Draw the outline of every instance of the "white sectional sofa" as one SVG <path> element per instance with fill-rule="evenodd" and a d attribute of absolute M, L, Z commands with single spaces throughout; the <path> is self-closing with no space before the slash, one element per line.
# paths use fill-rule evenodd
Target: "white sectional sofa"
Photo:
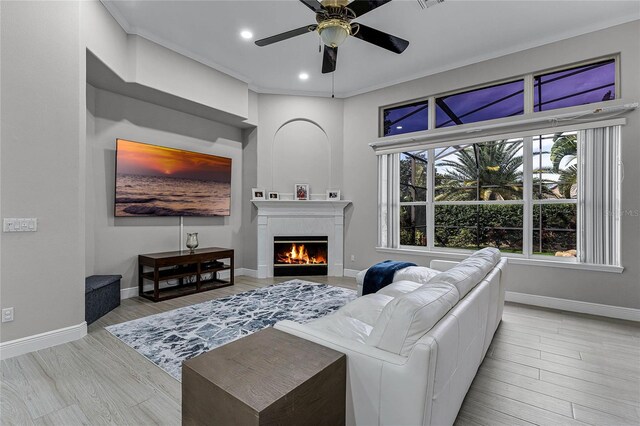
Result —
<path fill-rule="evenodd" d="M 330 315 L 305 324 L 283 321 L 276 324 L 276 328 L 337 350 L 347 355 L 347 425 L 451 425 L 454 421 L 467 391 L 486 352 L 501 319 L 504 301 L 504 287 L 501 281 L 501 271 L 506 263 L 497 249 L 482 249 L 459 263 L 436 261 L 430 263 L 433 269 L 447 270 L 442 272 L 422 271 L 432 275 L 425 284 L 404 280 L 396 281 L 376 293 L 360 297 Z"/>

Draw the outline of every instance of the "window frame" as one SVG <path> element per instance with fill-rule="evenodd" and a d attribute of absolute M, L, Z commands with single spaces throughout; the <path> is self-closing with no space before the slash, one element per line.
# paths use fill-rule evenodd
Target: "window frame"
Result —
<path fill-rule="evenodd" d="M 427 129 L 419 132 L 447 129 L 452 129 L 458 126 L 436 127 L 436 98 L 441 98 L 517 81 L 524 79 L 524 97 L 523 114 L 514 117 L 521 118 L 531 114 L 535 115 L 547 113 L 554 111 L 560 113 L 565 109 L 577 107 L 575 106 L 566 107 L 549 110 L 534 111 L 534 76 L 562 71 L 610 60 L 614 60 L 614 88 L 615 98 L 602 103 L 613 102 L 621 98 L 620 63 L 620 53 L 614 53 L 558 66 L 536 70 L 528 73 L 456 89 L 396 103 L 380 106 L 378 113 L 378 137 L 383 138 L 391 138 L 396 137 L 400 135 L 384 135 L 384 111 L 387 109 L 407 106 L 426 101 L 428 105 L 428 122 Z M 476 125 L 505 119 L 503 118 L 474 122 L 465 124 Z M 402 135 L 409 135 L 416 132 L 407 132 Z M 583 106 L 592 104 L 583 104 Z"/>
<path fill-rule="evenodd" d="M 481 120 L 449 126 L 437 126 L 437 120 L 433 121 L 433 126 L 428 129 L 443 129 L 453 127 L 460 125 L 471 124 L 491 121 L 492 120 L 501 119 L 509 117 L 517 117 L 523 115 L 527 112 L 524 106 L 527 104 L 526 96 L 527 86 L 527 81 L 526 76 L 520 76 L 484 84 L 472 87 L 454 91 L 449 93 L 440 94 L 433 96 L 434 109 L 436 109 L 441 106 L 437 103 L 438 99 L 446 99 L 453 96 L 476 92 L 482 90 L 501 86 L 522 81 L 523 83 L 523 104 L 522 113 L 510 116 L 500 117 L 488 120 Z"/>
<path fill-rule="evenodd" d="M 419 150 L 427 152 L 426 171 L 426 195 L 424 201 L 400 201 L 401 191 L 398 187 L 398 207 L 399 205 L 398 214 L 401 214 L 402 207 L 421 206 L 425 207 L 427 218 L 429 215 L 428 211 L 429 207 L 428 202 L 430 197 L 429 193 L 433 180 L 430 173 L 430 166 L 431 160 L 428 154 L 429 150 Z M 425 232 L 427 241 L 427 245 L 430 238 L 428 219 L 425 222 Z M 398 220 L 399 228 L 399 240 L 400 242 L 402 229 L 400 220 Z M 398 163 L 401 161 L 401 156 L 406 153 L 401 153 L 398 156 Z M 423 248 L 428 246 L 406 246 L 409 247 L 419 247 Z M 402 182 L 399 179 L 398 186 L 402 186 Z M 400 163 L 398 165 L 398 170 L 400 170 Z"/>
<path fill-rule="evenodd" d="M 530 131 L 523 135 L 513 137 L 513 139 L 523 139 L 523 199 L 516 200 L 435 201 L 435 151 L 444 145 L 428 146 L 430 145 L 404 152 L 426 151 L 428 160 L 427 165 L 427 188 L 426 201 L 414 202 L 400 202 L 399 190 L 396 200 L 399 206 L 418 205 L 426 205 L 426 234 L 427 242 L 426 246 L 403 245 L 398 242 L 398 246 L 395 250 L 410 251 L 418 251 L 430 253 L 470 254 L 474 249 L 449 248 L 435 245 L 435 210 L 437 205 L 464 205 L 468 206 L 487 205 L 523 205 L 522 228 L 522 253 L 509 252 L 508 257 L 526 260 L 546 261 L 579 264 L 579 252 L 575 258 L 563 257 L 554 257 L 535 253 L 533 245 L 533 208 L 537 205 L 562 204 L 574 204 L 579 208 L 578 199 L 533 199 L 533 155 L 533 141 L 538 135 L 549 134 L 549 131 L 541 130 L 535 135 Z M 488 137 L 482 141 L 456 141 L 454 145 L 467 145 L 490 142 L 497 139 L 493 137 Z M 575 232 L 578 239 L 579 226 L 577 226 Z M 400 155 L 398 155 L 398 169 L 399 167 Z M 393 248 L 385 248 L 385 250 L 394 250 Z"/>
<path fill-rule="evenodd" d="M 426 103 L 429 116 L 426 130 L 430 130 L 431 120 L 431 110 L 432 102 L 431 97 L 422 97 L 407 101 L 403 101 L 379 107 L 378 120 L 379 125 L 378 131 L 379 137 L 387 137 L 400 136 L 398 135 L 392 135 L 384 136 L 384 114 L 385 110 L 412 106 L 424 103 Z M 414 132 L 401 133 L 403 134 L 414 133 Z"/>
<path fill-rule="evenodd" d="M 589 105 L 593 103 L 574 105 L 568 107 L 545 109 L 539 111 L 535 111 L 536 106 L 535 99 L 535 83 L 536 77 L 543 77 L 547 75 L 556 73 L 558 72 L 567 71 L 591 65 L 596 65 L 601 63 L 613 61 L 614 65 L 614 99 L 611 99 L 612 101 L 620 98 L 619 79 L 619 55 L 613 55 L 615 56 L 602 57 L 598 59 L 593 59 L 589 61 L 583 61 L 560 67 L 531 73 L 531 75 L 533 80 L 532 93 L 534 97 L 533 100 L 533 112 L 547 112 L 584 105 Z M 606 101 L 598 101 L 601 102 L 608 102 Z"/>

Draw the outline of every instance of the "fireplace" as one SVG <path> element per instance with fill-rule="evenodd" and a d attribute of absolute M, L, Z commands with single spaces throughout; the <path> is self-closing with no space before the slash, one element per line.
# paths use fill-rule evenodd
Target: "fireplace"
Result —
<path fill-rule="evenodd" d="M 328 275 L 328 238 L 324 236 L 274 236 L 274 243 L 273 276 L 295 276 L 324 275 Z"/>

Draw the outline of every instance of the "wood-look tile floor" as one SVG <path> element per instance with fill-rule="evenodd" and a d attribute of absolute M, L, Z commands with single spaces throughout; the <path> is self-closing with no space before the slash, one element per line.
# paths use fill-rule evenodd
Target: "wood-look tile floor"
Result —
<path fill-rule="evenodd" d="M 640 327 L 633 323 L 511 304 L 507 304 L 501 325 L 460 410 L 456 425 L 510 425 L 533 424 L 547 425 L 578 424 L 605 425 L 640 424 Z M 90 326 L 88 335 L 81 340 L 2 361 L 0 425 L 74 425 L 79 424 L 180 425 L 181 384 L 107 332 L 105 326 L 265 286 L 285 279 L 259 280 L 247 277 L 237 277 L 235 286 L 157 303 L 137 298 L 124 300 L 121 306 Z M 355 280 L 348 278 L 309 277 L 308 280 L 355 289 Z"/>

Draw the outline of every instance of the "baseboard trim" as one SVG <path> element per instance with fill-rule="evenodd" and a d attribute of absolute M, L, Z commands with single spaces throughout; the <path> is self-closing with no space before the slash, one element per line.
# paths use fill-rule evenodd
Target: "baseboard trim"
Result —
<path fill-rule="evenodd" d="M 640 309 L 622 307 L 565 299 L 520 293 L 507 291 L 505 294 L 505 300 L 512 302 L 572 312 L 588 314 L 618 319 L 640 322 Z"/>
<path fill-rule="evenodd" d="M 121 289 L 121 300 L 139 296 L 138 295 L 138 287 L 131 287 L 127 288 Z M 247 276 L 257 278 L 257 271 L 252 269 L 244 268 L 238 268 L 234 270 L 234 276 Z"/>
<path fill-rule="evenodd" d="M 127 288 L 121 289 L 121 300 L 122 300 L 138 296 L 138 287 L 129 287 L 131 288 Z"/>
<path fill-rule="evenodd" d="M 355 278 L 358 272 L 359 274 L 360 270 L 350 269 L 345 268 L 344 271 L 344 276 L 346 277 L 350 277 Z"/>
<path fill-rule="evenodd" d="M 258 271 L 254 269 L 244 268 L 237 268 L 239 269 L 235 269 L 235 275 L 238 276 L 246 276 L 254 278 L 257 278 L 258 274 Z"/>
<path fill-rule="evenodd" d="M 81 324 L 54 330 L 6 342 L 0 343 L 0 359 L 4 360 L 13 357 L 66 343 L 83 338 L 87 333 L 87 326 L 86 322 L 82 322 Z"/>

